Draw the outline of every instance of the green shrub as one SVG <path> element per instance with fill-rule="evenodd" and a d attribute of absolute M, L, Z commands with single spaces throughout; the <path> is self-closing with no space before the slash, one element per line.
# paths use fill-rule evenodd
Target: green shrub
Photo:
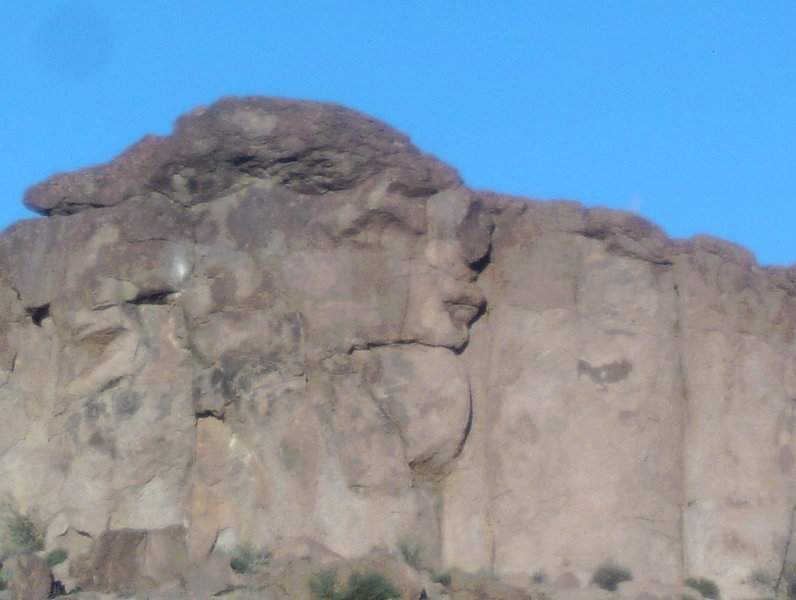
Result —
<path fill-rule="evenodd" d="M 312 576 L 309 581 L 309 585 L 312 596 L 317 600 L 339 600 L 338 596 L 335 590 L 336 574 L 335 570 L 326 570 L 318 573 Z"/>
<path fill-rule="evenodd" d="M 355 572 L 349 578 L 347 589 L 343 600 L 387 600 L 400 597 L 400 592 L 382 575 L 374 572 L 362 574 Z"/>
<path fill-rule="evenodd" d="M 441 573 L 434 573 L 433 581 L 446 587 L 450 586 L 452 580 L 450 572 L 443 572 Z"/>
<path fill-rule="evenodd" d="M 230 566 L 236 572 L 242 574 L 250 574 L 258 571 L 267 558 L 267 552 L 256 548 L 250 544 L 243 544 L 236 547 L 230 556 Z"/>
<path fill-rule="evenodd" d="M 423 568 L 422 549 L 419 545 L 410 543 L 408 540 L 401 540 L 398 545 L 402 558 L 407 564 L 416 570 L 420 570 Z"/>
<path fill-rule="evenodd" d="M 720 591 L 718 585 L 712 580 L 704 578 L 687 577 L 684 582 L 685 585 L 698 591 L 705 599 L 718 600 L 720 597 Z"/>
<path fill-rule="evenodd" d="M 310 578 L 309 584 L 312 595 L 316 600 L 388 600 L 400 597 L 400 592 L 381 574 L 373 572 L 362 574 L 358 572 L 352 573 L 348 580 L 346 589 L 339 591 L 335 590 L 336 580 L 336 571 L 323 571 Z"/>
<path fill-rule="evenodd" d="M 9 571 L 3 568 L 0 572 L 0 591 L 7 590 L 10 583 L 11 577 Z"/>
<path fill-rule="evenodd" d="M 49 552 L 45 557 L 45 559 L 49 567 L 51 568 L 59 564 L 64 562 L 68 557 L 68 551 L 62 548 L 58 548 Z"/>
<path fill-rule="evenodd" d="M 591 581 L 599 587 L 608 591 L 616 591 L 620 582 L 632 580 L 632 575 L 631 571 L 623 567 L 617 565 L 611 562 L 607 562 L 597 568 L 594 573 Z"/>
<path fill-rule="evenodd" d="M 42 536 L 31 519 L 12 508 L 5 506 L 0 519 L 0 536 L 2 540 L 2 553 L 3 557 L 26 555 L 43 549 L 43 540 Z"/>

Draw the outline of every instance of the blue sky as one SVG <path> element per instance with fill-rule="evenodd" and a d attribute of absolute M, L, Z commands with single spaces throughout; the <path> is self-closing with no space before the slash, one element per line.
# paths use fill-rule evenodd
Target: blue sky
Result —
<path fill-rule="evenodd" d="M 104 1 L 8 1 L 0 2 L 0 227 L 31 215 L 20 205 L 23 189 L 55 172 L 105 162 L 146 133 L 167 134 L 178 114 L 226 95 L 258 94 L 335 101 L 376 116 L 409 134 L 417 145 L 455 166 L 470 186 L 537 198 L 561 198 L 636 211 L 659 224 L 674 238 L 709 232 L 753 249 L 762 264 L 796 263 L 796 2 L 792 0 L 659 1 L 527 0 L 354 0 Z"/>

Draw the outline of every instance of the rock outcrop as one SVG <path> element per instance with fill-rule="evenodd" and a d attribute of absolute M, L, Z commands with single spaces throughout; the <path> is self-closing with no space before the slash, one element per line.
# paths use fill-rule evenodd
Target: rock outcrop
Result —
<path fill-rule="evenodd" d="M 46 548 L 69 548 L 73 576 L 86 589 L 136 591 L 166 584 L 189 589 L 208 557 L 242 546 L 274 550 L 307 539 L 332 555 L 350 559 L 412 543 L 427 567 L 484 570 L 519 579 L 544 570 L 549 578 L 586 586 L 595 567 L 609 559 L 630 567 L 637 577 L 678 584 L 687 574 L 715 578 L 730 597 L 752 593 L 745 583 L 754 570 L 779 575 L 791 552 L 796 504 L 796 268 L 760 268 L 750 252 L 707 236 L 679 242 L 637 215 L 565 202 L 540 202 L 469 190 L 450 167 L 414 148 L 406 137 L 374 119 L 334 105 L 263 98 L 229 98 L 179 118 L 172 137 L 147 137 L 106 165 L 55 176 L 27 191 L 25 204 L 48 217 L 16 223 L 0 236 L 0 396 L 7 424 L 0 434 L 0 488 L 43 530 Z"/>

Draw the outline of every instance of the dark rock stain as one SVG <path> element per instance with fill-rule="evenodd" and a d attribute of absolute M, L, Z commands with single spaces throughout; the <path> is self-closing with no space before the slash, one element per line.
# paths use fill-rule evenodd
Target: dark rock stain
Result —
<path fill-rule="evenodd" d="M 129 418 L 137 412 L 141 406 L 142 402 L 141 394 L 132 390 L 123 390 L 115 395 L 112 401 L 115 415 L 118 419 L 123 420 Z"/>
<path fill-rule="evenodd" d="M 577 374 L 578 378 L 585 374 L 595 383 L 604 388 L 606 384 L 615 383 L 628 377 L 633 367 L 632 363 L 624 359 L 612 362 L 597 366 L 593 366 L 588 362 L 584 360 L 579 360 L 577 366 Z"/>

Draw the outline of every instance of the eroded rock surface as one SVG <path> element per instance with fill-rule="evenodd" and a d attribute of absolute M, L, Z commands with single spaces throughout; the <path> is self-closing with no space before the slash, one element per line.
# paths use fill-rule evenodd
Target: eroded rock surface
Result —
<path fill-rule="evenodd" d="M 181 117 L 171 137 L 147 137 L 106 165 L 54 177 L 30 189 L 24 202 L 48 218 L 19 222 L 0 236 L 0 396 L 7 422 L 0 435 L 0 486 L 43 528 L 48 548 L 72 544 L 75 579 L 104 592 L 123 584 L 133 592 L 167 583 L 189 589 L 205 561 L 240 544 L 272 550 L 308 539 L 336 557 L 357 558 L 376 548 L 395 553 L 403 540 L 422 550 L 425 566 L 485 570 L 515 578 L 542 570 L 554 580 L 586 586 L 595 567 L 609 559 L 631 567 L 638 577 L 679 584 L 684 575 L 712 576 L 730 596 L 748 592 L 743 583 L 753 570 L 780 571 L 793 534 L 796 385 L 796 268 L 761 268 L 747 251 L 708 237 L 672 242 L 658 227 L 634 215 L 565 202 L 532 201 L 469 190 L 450 167 L 414 148 L 406 137 L 374 119 L 334 105 L 263 98 L 229 98 Z M 157 554 L 173 542 L 184 552 L 176 567 Z M 134 570 L 108 567 L 121 546 Z"/>

